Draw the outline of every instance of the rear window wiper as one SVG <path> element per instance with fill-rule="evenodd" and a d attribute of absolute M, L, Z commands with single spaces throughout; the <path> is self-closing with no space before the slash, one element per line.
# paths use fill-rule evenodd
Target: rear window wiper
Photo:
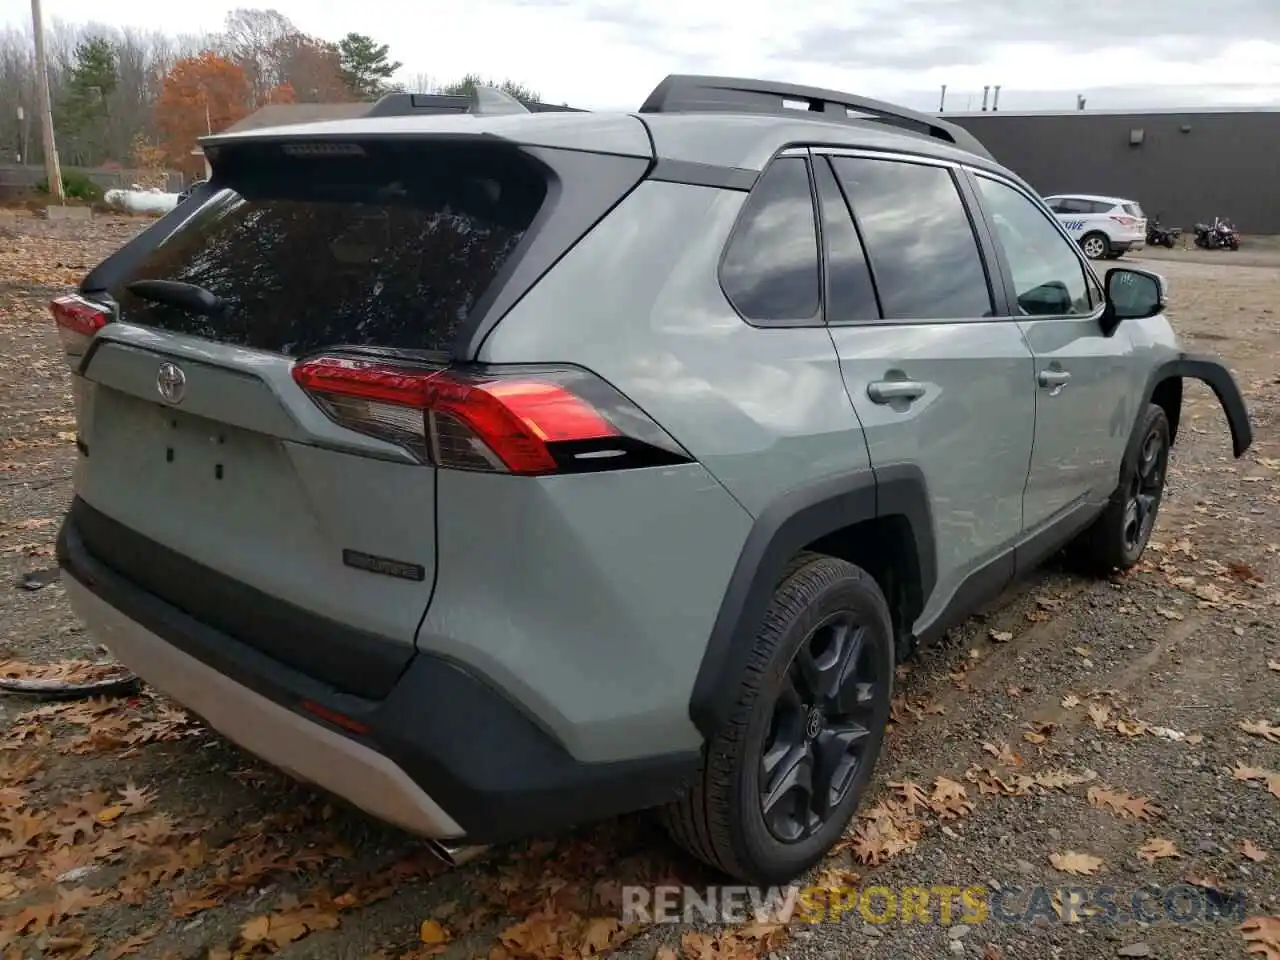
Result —
<path fill-rule="evenodd" d="M 131 293 L 145 300 L 179 307 L 195 313 L 212 316 L 222 313 L 228 306 L 227 302 L 210 291 L 200 286 L 179 281 L 161 280 L 137 280 L 126 285 L 126 289 Z"/>

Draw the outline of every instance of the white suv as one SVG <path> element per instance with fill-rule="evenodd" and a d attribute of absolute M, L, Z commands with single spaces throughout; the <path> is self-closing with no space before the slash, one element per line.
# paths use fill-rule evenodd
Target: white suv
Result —
<path fill-rule="evenodd" d="M 1078 194 L 1046 196 L 1045 201 L 1071 237 L 1079 243 L 1086 256 L 1093 260 L 1118 258 L 1128 251 L 1143 249 L 1146 242 L 1146 218 L 1138 202 L 1120 198 Z"/>

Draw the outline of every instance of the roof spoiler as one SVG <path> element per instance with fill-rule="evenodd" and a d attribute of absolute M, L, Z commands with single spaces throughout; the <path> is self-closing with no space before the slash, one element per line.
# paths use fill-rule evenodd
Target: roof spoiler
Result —
<path fill-rule="evenodd" d="M 472 96 L 443 94 L 395 93 L 385 95 L 375 102 L 366 117 L 383 117 L 434 114 L 467 114 L 489 116 L 507 114 L 551 112 L 585 112 L 568 106 L 542 103 L 537 101 L 522 101 L 495 87 L 477 86 Z"/>
<path fill-rule="evenodd" d="M 852 123 L 879 122 L 909 132 L 943 141 L 989 160 L 995 159 L 974 135 L 960 126 L 897 105 L 836 91 L 757 79 L 673 74 L 665 78 L 650 94 L 640 109 L 641 113 L 705 112 L 730 113 L 781 114 L 793 112 L 821 113 L 824 119 Z"/>

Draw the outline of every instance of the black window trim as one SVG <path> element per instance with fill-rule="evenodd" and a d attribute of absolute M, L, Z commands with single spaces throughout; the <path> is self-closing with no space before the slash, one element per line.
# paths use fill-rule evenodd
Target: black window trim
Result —
<path fill-rule="evenodd" d="M 835 175 L 835 168 L 831 158 L 842 157 L 891 161 L 943 168 L 950 174 L 973 233 L 994 314 L 989 317 L 936 318 L 899 318 L 871 320 L 831 322 L 830 326 L 859 327 L 892 325 L 945 324 L 1005 322 L 1019 319 L 1012 315 L 1009 300 L 1010 288 L 1006 277 L 994 266 L 1000 263 L 998 247 L 990 230 L 990 225 L 966 174 L 967 168 L 956 162 L 936 157 L 895 151 L 829 146 L 813 146 L 811 151 L 815 158 L 820 155 L 826 157 Z M 864 235 L 859 219 L 836 173 L 837 185 L 853 218 L 860 240 Z M 863 247 L 879 302 L 879 285 L 865 243 Z"/>
<path fill-rule="evenodd" d="M 810 173 L 815 205 L 817 209 L 821 244 L 820 249 L 823 265 L 823 283 L 824 313 L 829 292 L 828 279 L 829 272 L 828 251 L 823 230 L 822 201 L 818 188 L 815 165 L 823 164 L 830 175 L 842 205 L 849 218 L 857 238 L 867 271 L 875 303 L 877 317 L 873 319 L 849 320 L 833 320 L 828 314 L 827 327 L 852 327 L 872 325 L 881 325 L 885 323 L 882 301 L 874 270 L 868 256 L 863 231 L 858 219 L 851 206 L 829 156 L 815 149 L 810 151 Z"/>
<path fill-rule="evenodd" d="M 743 322 L 756 329 L 802 329 L 825 328 L 827 324 L 825 288 L 826 268 L 821 224 L 809 150 L 805 147 L 788 144 L 777 151 L 761 169 L 751 189 L 747 192 L 721 249 L 716 268 L 717 283 L 726 301 Z M 808 318 L 791 318 L 780 320 L 763 320 L 746 316 L 730 296 L 724 284 L 723 268 L 729 252 L 744 226 L 749 204 L 768 173 L 779 162 L 787 159 L 800 159 L 805 166 L 816 245 L 818 268 L 818 306 L 815 314 Z"/>
<path fill-rule="evenodd" d="M 963 166 L 960 171 L 983 219 L 989 237 L 1005 290 L 1005 309 L 1010 314 L 1000 319 L 1024 322 L 1037 322 L 1061 320 L 1100 322 L 1105 306 L 1105 286 L 1093 271 L 1091 264 L 1057 218 L 1042 200 L 1009 178 L 984 170 Z M 1089 314 L 1070 314 L 1023 316 L 1013 313 L 1016 302 L 1016 286 L 1011 269 L 1002 249 L 996 240 L 995 226 L 990 213 L 982 201 L 977 180 L 979 176 L 1008 187 L 1022 195 L 1038 208 L 1064 241 L 1084 270 L 1084 276 L 1096 282 L 1096 288 L 1104 293 L 1104 300 L 1095 305 Z"/>

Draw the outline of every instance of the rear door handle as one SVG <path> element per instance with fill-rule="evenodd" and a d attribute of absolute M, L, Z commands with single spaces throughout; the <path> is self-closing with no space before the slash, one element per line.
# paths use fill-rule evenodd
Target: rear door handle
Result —
<path fill-rule="evenodd" d="M 873 402 L 881 404 L 889 403 L 896 399 L 916 400 L 925 394 L 926 388 L 924 384 L 917 382 L 905 380 L 885 380 L 869 383 L 867 387 L 867 395 Z"/>
<path fill-rule="evenodd" d="M 1071 379 L 1071 375 L 1068 371 L 1047 369 L 1039 371 L 1038 382 L 1041 387 L 1052 388 L 1051 395 L 1055 395 L 1061 391 Z"/>

